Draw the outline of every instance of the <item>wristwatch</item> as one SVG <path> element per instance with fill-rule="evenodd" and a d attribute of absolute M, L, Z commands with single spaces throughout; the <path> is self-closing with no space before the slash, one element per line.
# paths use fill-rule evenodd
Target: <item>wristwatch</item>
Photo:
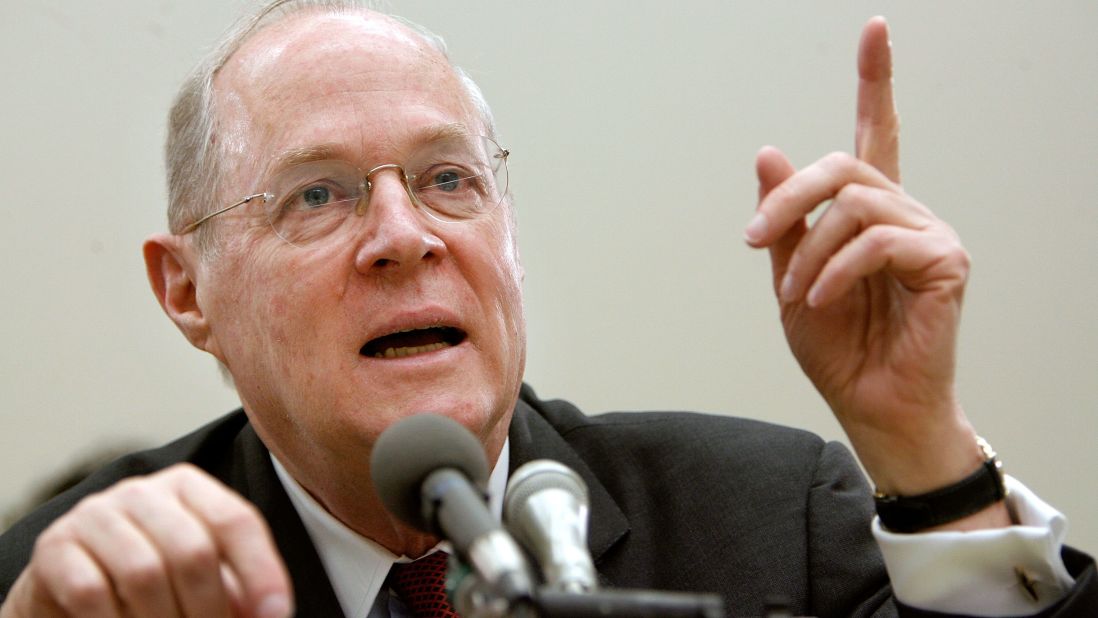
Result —
<path fill-rule="evenodd" d="M 958 520 L 980 511 L 1006 497 L 1002 466 L 995 452 L 986 440 L 977 436 L 976 442 L 984 458 L 984 462 L 977 471 L 959 482 L 949 486 L 916 496 L 894 496 L 877 492 L 874 497 L 878 515 L 883 526 L 892 532 L 911 533 Z"/>

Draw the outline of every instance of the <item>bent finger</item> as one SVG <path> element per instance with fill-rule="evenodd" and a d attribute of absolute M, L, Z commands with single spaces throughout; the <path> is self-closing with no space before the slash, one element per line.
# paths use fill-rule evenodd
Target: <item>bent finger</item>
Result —
<path fill-rule="evenodd" d="M 771 191 L 796 173 L 796 169 L 784 154 L 777 148 L 765 145 L 756 156 L 756 172 L 759 182 L 759 206 Z M 773 285 L 776 294 L 787 267 L 790 257 L 807 229 L 807 223 L 802 219 L 768 247 L 771 262 Z M 744 237 L 749 244 L 756 244 L 756 238 L 765 233 L 768 222 L 766 216 L 757 212 L 745 230 Z"/>
<path fill-rule="evenodd" d="M 230 615 L 230 603 L 219 573 L 220 561 L 218 546 L 204 525 L 172 494 L 163 496 L 147 487 L 135 485 L 120 496 L 127 514 L 158 550 L 165 565 L 168 577 L 183 615 L 217 617 Z"/>
<path fill-rule="evenodd" d="M 845 185 L 858 184 L 890 190 L 900 193 L 901 189 L 874 167 L 846 153 L 836 152 L 824 157 L 797 172 L 769 192 L 758 206 L 756 218 L 752 224 L 757 226 L 754 235 L 747 238 L 753 246 L 767 246 L 786 234 L 793 225 L 802 220 L 821 204 L 833 198 Z M 764 223 L 760 225 L 755 222 L 761 218 Z"/>
<path fill-rule="evenodd" d="M 145 534 L 125 515 L 117 501 L 117 494 L 91 496 L 75 508 L 72 515 L 79 517 L 80 525 L 73 526 L 77 542 L 92 556 L 105 572 L 117 596 L 129 612 L 138 616 L 163 616 L 167 618 L 180 615 L 166 568 L 161 554 Z"/>
<path fill-rule="evenodd" d="M 968 269 L 968 257 L 961 246 L 950 237 L 896 226 L 878 225 L 870 228 L 848 243 L 831 258 L 811 286 L 807 295 L 807 303 L 813 307 L 822 307 L 850 291 L 859 281 L 878 273 L 884 272 L 892 276 L 901 285 L 912 292 L 924 292 L 936 288 L 947 294 L 956 295 L 962 292 Z"/>
<path fill-rule="evenodd" d="M 32 568 L 25 568 L 19 575 L 10 589 L 0 608 L 0 617 L 5 618 L 9 617 L 16 618 L 27 616 L 46 618 L 67 618 L 68 614 L 57 602 L 53 597 L 44 582 L 37 582 L 32 574 Z"/>
<path fill-rule="evenodd" d="M 293 614 L 292 588 L 288 574 L 266 523 L 255 507 L 210 477 L 204 475 L 189 467 L 182 467 L 175 472 L 174 480 L 177 484 L 182 504 L 204 522 L 219 549 L 226 566 L 232 570 L 244 591 L 248 607 L 264 616 Z"/>
<path fill-rule="evenodd" d="M 928 211 L 917 204 L 913 207 L 905 202 L 914 202 L 908 196 L 891 191 L 857 184 L 850 184 L 845 186 L 805 235 L 794 251 L 780 286 L 780 298 L 786 302 L 793 302 L 802 296 L 808 284 L 814 280 L 832 255 L 862 231 L 876 225 L 885 224 L 917 229 L 930 223 L 932 216 Z"/>
<path fill-rule="evenodd" d="M 71 539 L 55 540 L 48 529 L 36 544 L 34 557 L 17 581 L 9 598 L 15 600 L 28 616 L 48 616 L 59 615 L 95 618 L 117 618 L 121 616 L 121 608 L 109 579 L 97 561 L 92 558 L 84 548 Z"/>

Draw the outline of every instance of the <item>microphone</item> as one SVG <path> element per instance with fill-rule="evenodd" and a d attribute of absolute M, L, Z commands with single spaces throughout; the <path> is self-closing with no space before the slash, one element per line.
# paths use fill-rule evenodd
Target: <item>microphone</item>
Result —
<path fill-rule="evenodd" d="M 485 503 L 486 488 L 489 471 L 481 445 L 469 431 L 452 419 L 432 414 L 418 414 L 399 421 L 384 431 L 375 443 L 371 457 L 371 477 L 382 502 L 389 511 L 414 527 L 450 540 L 459 557 L 473 569 L 482 581 L 510 604 L 520 599 L 529 599 L 533 593 L 533 583 L 522 551 L 491 514 Z"/>
<path fill-rule="evenodd" d="M 505 496 L 504 518 L 509 530 L 536 558 L 540 565 L 549 590 L 567 593 L 589 593 L 597 587 L 597 576 L 587 545 L 589 501 L 587 487 L 581 477 L 567 466 L 551 460 L 534 460 L 523 465 L 511 476 Z"/>

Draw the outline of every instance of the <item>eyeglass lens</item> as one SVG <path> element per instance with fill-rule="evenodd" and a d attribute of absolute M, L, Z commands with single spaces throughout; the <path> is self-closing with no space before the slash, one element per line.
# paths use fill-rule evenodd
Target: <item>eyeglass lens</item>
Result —
<path fill-rule="evenodd" d="M 413 152 L 402 166 L 405 185 L 414 204 L 436 219 L 447 221 L 471 219 L 488 213 L 502 201 L 507 189 L 506 153 L 490 138 L 456 136 L 432 141 Z M 277 234 L 292 244 L 307 244 L 329 236 L 347 222 L 361 200 L 368 202 L 371 179 L 366 178 L 366 173 L 351 163 L 339 160 L 322 160 L 298 164 L 276 175 L 269 185 L 273 198 L 267 200 L 267 216 Z"/>

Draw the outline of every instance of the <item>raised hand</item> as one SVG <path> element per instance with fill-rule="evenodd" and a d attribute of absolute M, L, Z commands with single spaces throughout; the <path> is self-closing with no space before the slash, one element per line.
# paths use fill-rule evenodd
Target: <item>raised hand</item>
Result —
<path fill-rule="evenodd" d="M 37 541 L 29 564 L 16 581 L 0 611 L 0 618 L 81 617 L 221 617 L 236 616 L 270 618 L 290 616 L 292 608 L 290 580 L 260 512 L 238 495 L 193 466 L 181 464 L 149 476 L 122 481 L 104 492 L 87 497 L 43 532 Z"/>
<path fill-rule="evenodd" d="M 899 186 L 899 121 L 893 102 L 891 55 L 887 26 L 883 18 L 874 18 L 865 25 L 858 53 L 859 82 L 856 127 L 856 156 L 835 152 L 798 171 L 779 150 L 768 146 L 759 152 L 756 164 L 761 193 L 756 215 L 744 232 L 749 245 L 769 248 L 782 322 L 789 344 L 800 365 L 833 410 L 878 489 L 888 493 L 917 494 L 955 483 L 975 470 L 981 461 L 972 430 L 954 394 L 955 346 L 969 259 L 954 231 Z M 806 215 L 826 204 L 814 225 L 809 226 Z"/>

